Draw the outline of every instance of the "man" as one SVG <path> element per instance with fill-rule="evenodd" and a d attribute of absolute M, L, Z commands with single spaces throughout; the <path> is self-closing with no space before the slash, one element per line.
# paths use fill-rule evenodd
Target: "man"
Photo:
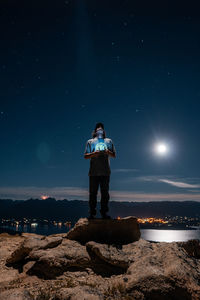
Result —
<path fill-rule="evenodd" d="M 89 214 L 89 219 L 94 219 L 96 214 L 97 195 L 99 184 L 101 191 L 101 207 L 100 211 L 102 218 L 110 219 L 111 217 L 106 214 L 108 211 L 108 202 L 110 198 L 109 193 L 109 184 L 111 171 L 110 168 L 110 160 L 109 156 L 116 158 L 116 151 L 113 143 L 111 139 L 107 138 L 104 129 L 103 123 L 97 123 L 93 132 L 92 135 L 93 138 L 88 140 L 86 144 L 84 155 L 84 159 L 90 159 L 90 167 L 88 175 L 89 177 L 89 205 L 90 209 Z"/>

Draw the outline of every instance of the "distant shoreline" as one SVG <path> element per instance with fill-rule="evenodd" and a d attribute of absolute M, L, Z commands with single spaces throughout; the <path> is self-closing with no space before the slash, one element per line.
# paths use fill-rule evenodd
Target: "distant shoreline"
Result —
<path fill-rule="evenodd" d="M 163 230 L 196 230 L 200 229 L 200 227 L 190 227 L 176 226 L 172 226 L 168 227 L 164 226 L 163 227 L 161 226 L 157 227 L 159 226 L 140 226 L 140 229 L 148 229 Z"/>
<path fill-rule="evenodd" d="M 200 231 L 200 227 L 186 227 L 172 226 L 168 227 L 164 226 L 163 227 L 159 226 L 160 227 L 154 226 L 141 226 L 140 224 L 140 230 L 177 230 L 183 231 L 184 230 L 191 231 L 191 230 L 195 231 L 199 229 Z M 41 234 L 39 233 L 38 233 L 34 230 L 31 231 L 15 230 L 15 228 L 14 226 L 0 225 L 0 234 L 2 233 L 19 234 L 20 234 L 24 232 L 28 233 L 32 233 Z M 51 230 L 46 230 L 46 234 L 43 235 L 50 235 L 47 233 L 52 231 Z M 38 228 L 42 229 L 44 227 L 39 225 Z M 62 233 L 63 232 L 62 230 L 58 230 L 58 233 Z M 70 227 L 73 228 L 73 226 Z M 50 229 L 50 228 L 51 227 L 47 228 Z"/>

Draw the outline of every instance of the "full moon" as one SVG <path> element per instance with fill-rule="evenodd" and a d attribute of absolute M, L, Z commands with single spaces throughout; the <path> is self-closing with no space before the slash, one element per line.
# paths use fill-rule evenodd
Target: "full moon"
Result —
<path fill-rule="evenodd" d="M 155 146 L 155 150 L 157 154 L 162 155 L 166 154 L 168 149 L 167 150 L 167 145 L 163 143 L 160 143 Z"/>

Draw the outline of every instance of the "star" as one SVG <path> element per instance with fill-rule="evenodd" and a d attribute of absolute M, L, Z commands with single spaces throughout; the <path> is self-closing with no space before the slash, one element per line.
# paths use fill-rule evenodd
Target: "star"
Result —
<path fill-rule="evenodd" d="M 113 57 L 113 58 L 115 62 L 119 62 L 120 60 L 120 56 L 115 56 L 117 57 Z"/>

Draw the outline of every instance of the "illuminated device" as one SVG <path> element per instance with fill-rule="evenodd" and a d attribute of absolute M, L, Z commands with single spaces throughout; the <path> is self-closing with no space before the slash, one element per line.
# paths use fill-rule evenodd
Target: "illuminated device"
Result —
<path fill-rule="evenodd" d="M 103 135 L 103 131 L 104 133 L 103 129 L 99 129 L 101 130 L 97 130 L 96 132 L 98 140 L 98 142 L 95 146 L 95 151 L 103 151 L 107 149 L 107 146 L 104 142 Z"/>

